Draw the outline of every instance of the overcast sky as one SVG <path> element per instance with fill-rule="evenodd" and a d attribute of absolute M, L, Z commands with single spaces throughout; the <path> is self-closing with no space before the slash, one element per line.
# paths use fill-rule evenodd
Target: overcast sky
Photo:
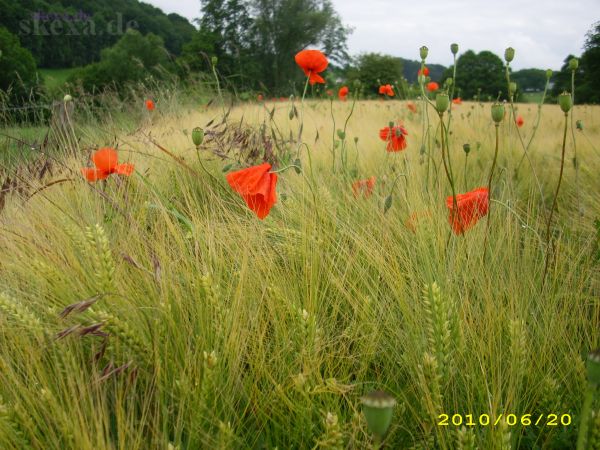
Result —
<path fill-rule="evenodd" d="M 600 21 L 600 0 L 357 0 L 332 0 L 344 23 L 354 29 L 347 44 L 352 55 L 364 52 L 380 52 L 411 59 L 419 59 L 419 46 L 426 45 L 430 48 L 428 62 L 450 65 L 453 58 L 448 47 L 453 41 L 459 44 L 461 53 L 469 48 L 476 51 L 490 50 L 502 57 L 505 48 L 512 45 L 517 51 L 512 65 L 517 69 L 530 67 L 559 69 L 568 54 L 580 55 L 587 32 L 595 21 Z M 143 0 L 163 9 L 166 13 L 175 12 L 191 20 L 200 15 L 200 0 Z"/>

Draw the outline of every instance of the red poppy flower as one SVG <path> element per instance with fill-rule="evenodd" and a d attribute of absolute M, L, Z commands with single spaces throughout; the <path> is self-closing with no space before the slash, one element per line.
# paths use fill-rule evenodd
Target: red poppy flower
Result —
<path fill-rule="evenodd" d="M 462 99 L 459 97 L 458 97 L 452 100 L 453 105 L 454 104 L 458 105 L 462 104 Z"/>
<path fill-rule="evenodd" d="M 344 86 L 339 89 L 338 94 L 339 99 L 343 101 L 347 100 L 347 96 L 349 93 L 349 88 L 346 86 Z"/>
<path fill-rule="evenodd" d="M 387 142 L 387 148 L 386 148 L 388 152 L 396 152 L 404 150 L 407 146 L 406 137 L 408 134 L 406 130 L 403 126 L 399 126 L 389 127 L 389 126 L 380 130 L 379 135 L 381 139 Z"/>
<path fill-rule="evenodd" d="M 420 74 L 423 73 L 424 75 L 425 76 L 429 76 L 429 70 L 426 66 L 423 71 L 423 72 L 421 72 L 421 69 L 418 70 L 418 76 L 422 75 Z"/>
<path fill-rule="evenodd" d="M 433 92 L 439 89 L 439 87 L 438 83 L 434 82 L 428 82 L 426 86 L 428 91 L 431 92 Z"/>
<path fill-rule="evenodd" d="M 145 101 L 145 105 L 148 111 L 153 111 L 155 108 L 155 103 L 150 99 L 149 99 Z"/>
<path fill-rule="evenodd" d="M 83 175 L 89 182 L 93 182 L 107 178 L 110 174 L 117 174 L 130 176 L 134 169 L 134 164 L 118 164 L 118 155 L 116 150 L 112 148 L 107 147 L 105 148 L 101 148 L 92 155 L 92 160 L 96 168 L 82 168 L 81 171 Z"/>
<path fill-rule="evenodd" d="M 489 193 L 487 188 L 478 188 L 464 194 L 456 194 L 457 212 L 454 211 L 454 204 L 452 196 L 447 197 L 446 203 L 449 210 L 449 221 L 455 234 L 461 234 L 473 226 L 479 219 L 487 214 L 489 205 Z"/>
<path fill-rule="evenodd" d="M 393 88 L 390 84 L 386 84 L 388 85 L 381 85 L 379 88 L 379 94 L 387 95 L 388 96 L 393 97 L 395 94 Z"/>
<path fill-rule="evenodd" d="M 516 119 L 516 123 L 518 127 L 522 127 L 524 123 L 524 121 L 523 117 L 519 115 Z"/>
<path fill-rule="evenodd" d="M 409 102 L 408 104 L 407 102 L 407 107 L 412 113 L 416 113 L 417 112 L 417 108 L 415 104 L 413 102 Z"/>
<path fill-rule="evenodd" d="M 241 195 L 247 205 L 260 219 L 264 219 L 269 213 L 272 207 L 277 202 L 276 188 L 278 177 L 276 173 L 270 173 L 271 166 L 268 162 L 263 164 L 256 166 L 229 173 L 226 177 L 227 181 L 232 188 Z"/>
<path fill-rule="evenodd" d="M 261 102 L 265 99 L 264 98 L 262 94 L 258 94 L 257 99 L 257 101 Z"/>
<path fill-rule="evenodd" d="M 283 97 L 283 96 L 279 98 L 279 101 L 284 102 L 288 100 L 288 99 L 287 97 Z"/>
<path fill-rule="evenodd" d="M 325 83 L 325 81 L 318 73 L 322 72 L 328 67 L 328 61 L 325 55 L 320 50 L 303 50 L 295 55 L 295 60 L 298 65 L 304 72 L 307 77 L 309 77 L 309 82 L 312 86 L 316 83 Z"/>
<path fill-rule="evenodd" d="M 372 194 L 376 179 L 375 176 L 373 176 L 367 179 L 355 181 L 352 185 L 353 192 L 355 197 L 358 198 L 361 193 L 367 198 Z"/>

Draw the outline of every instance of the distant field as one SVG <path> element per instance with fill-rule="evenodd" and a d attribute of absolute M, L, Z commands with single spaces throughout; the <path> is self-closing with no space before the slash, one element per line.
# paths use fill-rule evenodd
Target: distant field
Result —
<path fill-rule="evenodd" d="M 64 85 L 70 75 L 80 68 L 66 68 L 64 69 L 37 69 L 43 78 L 44 84 L 49 90 L 58 89 Z"/>

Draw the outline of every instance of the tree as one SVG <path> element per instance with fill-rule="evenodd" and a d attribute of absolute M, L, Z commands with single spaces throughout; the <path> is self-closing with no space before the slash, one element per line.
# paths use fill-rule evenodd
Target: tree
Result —
<path fill-rule="evenodd" d="M 500 98 L 506 98 L 506 93 L 507 89 L 505 77 L 505 70 L 502 60 L 496 55 L 489 51 L 482 51 L 476 54 L 473 50 L 469 50 L 459 56 L 457 60 L 456 81 L 456 86 L 460 91 L 460 96 L 465 99 L 472 99 L 477 95 L 480 89 L 482 99 L 489 97 L 496 99 L 500 91 L 503 95 Z M 453 75 L 453 66 L 445 71 L 442 82 Z"/>
<path fill-rule="evenodd" d="M 9 106 L 18 106 L 28 101 L 37 90 L 38 84 L 35 61 L 31 53 L 20 45 L 18 38 L 3 27 L 0 27 L 0 91 L 4 91 L 3 97 L 8 100 Z"/>
<path fill-rule="evenodd" d="M 511 74 L 511 79 L 517 83 L 519 89 L 523 91 L 540 91 L 544 89 L 546 82 L 546 71 L 541 69 L 529 68 L 531 69 L 523 69 L 515 72 Z"/>
<path fill-rule="evenodd" d="M 366 53 L 361 55 L 357 58 L 356 67 L 356 72 L 349 72 L 349 81 L 356 79 L 360 80 L 365 94 L 378 94 L 378 89 L 381 84 L 395 84 L 403 77 L 403 66 L 400 58 L 389 55 L 384 55 L 377 53 Z"/>
<path fill-rule="evenodd" d="M 581 101 L 593 103 L 600 103 L 600 21 L 593 25 L 592 29 L 588 32 L 586 42 L 584 46 L 584 52 L 581 57 L 580 65 L 583 72 L 583 79 L 581 85 L 575 94 L 576 101 Z"/>
<path fill-rule="evenodd" d="M 551 93 L 553 97 L 558 97 L 559 94 L 564 91 L 571 92 L 571 82 L 572 72 L 569 68 L 569 60 L 576 58 L 574 55 L 570 54 L 564 59 L 560 72 L 555 72 L 551 80 L 553 84 Z M 582 65 L 581 64 L 576 71 L 575 78 L 576 91 L 581 86 L 583 71 Z"/>

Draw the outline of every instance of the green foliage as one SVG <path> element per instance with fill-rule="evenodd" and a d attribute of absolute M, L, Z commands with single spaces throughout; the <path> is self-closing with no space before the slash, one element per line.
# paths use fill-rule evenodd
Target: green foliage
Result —
<path fill-rule="evenodd" d="M 154 6 L 134 0 L 112 0 L 108 2 L 100 0 L 63 0 L 59 2 L 42 0 L 0 0 L 0 11 L 2 11 L 2 23 L 14 34 L 18 35 L 23 46 L 31 51 L 40 67 L 51 68 L 58 68 L 80 66 L 99 60 L 102 49 L 114 45 L 129 27 L 137 29 L 143 34 L 154 33 L 162 38 L 168 51 L 176 55 L 180 53 L 184 43 L 190 40 L 195 30 L 193 26 L 184 18 L 176 14 L 167 15 Z M 54 13 L 55 17 L 35 17 L 36 13 Z M 61 16 L 69 14 L 72 18 Z M 81 12 L 92 17 L 83 16 Z"/>
<path fill-rule="evenodd" d="M 128 83 L 134 83 L 141 82 L 150 77 L 159 78 L 164 78 L 166 69 L 174 69 L 169 61 L 167 52 L 163 45 L 162 38 L 151 33 L 145 36 L 134 30 L 130 29 L 114 46 L 103 51 L 101 61 L 87 66 L 72 75 L 71 82 L 80 82 L 85 91 L 91 91 L 104 88 L 110 85 L 114 85 L 116 89 L 123 91 Z"/>
<path fill-rule="evenodd" d="M 350 82 L 356 79 L 361 81 L 364 94 L 370 94 L 377 95 L 380 84 L 394 84 L 403 77 L 403 67 L 401 59 L 393 56 L 376 53 L 366 53 L 361 55 L 357 58 L 356 65 L 357 69 L 349 73 Z"/>
<path fill-rule="evenodd" d="M 457 85 L 460 90 L 460 96 L 464 99 L 472 99 L 477 95 L 479 90 L 481 90 L 481 98 L 486 99 L 489 97 L 495 99 L 501 91 L 503 94 L 501 98 L 506 96 L 507 87 L 506 86 L 503 63 L 500 57 L 489 51 L 482 51 L 476 54 L 473 50 L 469 50 L 459 56 L 457 63 Z M 442 81 L 452 76 L 452 66 L 445 71 Z"/>
<path fill-rule="evenodd" d="M 546 82 L 546 71 L 541 69 L 529 68 L 531 69 L 523 69 L 515 72 L 511 74 L 511 80 L 516 82 L 518 86 L 521 91 L 541 91 L 544 89 Z"/>
<path fill-rule="evenodd" d="M 404 59 L 405 58 L 399 58 L 403 65 L 403 75 L 406 80 L 411 83 L 417 83 L 418 71 L 421 67 L 421 63 L 420 61 Z M 439 64 L 426 64 L 426 66 L 429 70 L 429 76 L 431 80 L 436 81 L 441 80 L 447 67 Z"/>

